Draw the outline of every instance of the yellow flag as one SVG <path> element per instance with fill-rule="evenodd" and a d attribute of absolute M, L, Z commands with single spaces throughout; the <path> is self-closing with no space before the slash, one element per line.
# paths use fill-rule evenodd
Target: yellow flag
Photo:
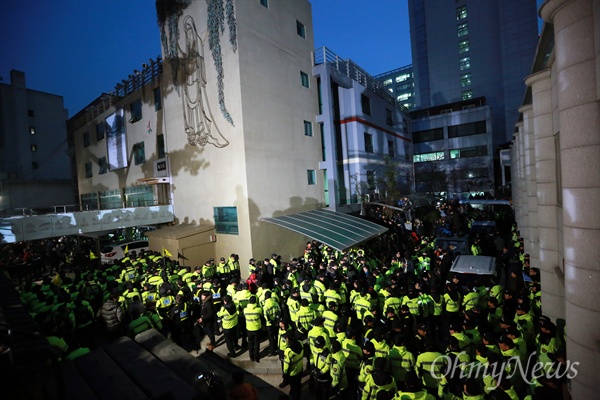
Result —
<path fill-rule="evenodd" d="M 96 257 L 95 255 L 90 249 L 90 256 L 89 254 L 90 260 L 94 260 L 97 259 L 97 255 Z"/>
<path fill-rule="evenodd" d="M 171 253 L 165 248 L 163 248 L 163 252 L 164 256 L 169 257 L 173 257 Z"/>
<path fill-rule="evenodd" d="M 124 253 L 127 254 L 128 252 L 128 246 L 127 244 L 124 250 Z"/>

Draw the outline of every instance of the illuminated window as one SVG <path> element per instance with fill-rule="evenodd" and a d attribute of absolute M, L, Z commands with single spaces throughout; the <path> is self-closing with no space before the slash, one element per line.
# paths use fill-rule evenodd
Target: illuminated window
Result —
<path fill-rule="evenodd" d="M 35 135 L 36 131 L 35 127 L 31 127 L 29 128 L 30 132 L 31 135 Z"/>
<path fill-rule="evenodd" d="M 471 85 L 471 73 L 465 73 L 467 74 L 462 74 L 460 77 L 460 86 L 462 87 L 466 87 Z"/>
<path fill-rule="evenodd" d="M 459 54 L 461 54 L 465 53 L 469 51 L 469 41 L 467 40 L 462 40 L 464 41 L 460 41 L 458 45 Z"/>
<path fill-rule="evenodd" d="M 467 56 L 459 59 L 459 68 L 461 71 L 464 70 L 470 69 L 470 57 Z"/>
<path fill-rule="evenodd" d="M 414 154 L 413 159 L 414 163 L 423 162 L 441 161 L 445 159 L 444 152 L 442 151 L 438 151 L 440 152 L 435 152 L 419 154 Z"/>
<path fill-rule="evenodd" d="M 463 36 L 468 35 L 468 24 L 466 23 L 462 23 L 464 24 L 459 24 L 457 28 L 457 33 L 458 37 L 462 37 Z"/>
<path fill-rule="evenodd" d="M 383 83 L 384 87 L 385 86 L 392 84 L 393 80 L 391 78 L 386 80 Z"/>
<path fill-rule="evenodd" d="M 466 5 L 464 5 L 462 6 L 457 8 L 456 13 L 457 20 L 461 20 L 467 18 L 467 9 Z"/>
<path fill-rule="evenodd" d="M 404 81 L 410 78 L 411 74 L 409 73 L 398 76 L 395 80 L 397 84 Z"/>
<path fill-rule="evenodd" d="M 462 100 L 467 100 L 472 98 L 473 97 L 472 90 L 462 91 L 462 97 L 461 95 Z"/>
<path fill-rule="evenodd" d="M 405 93 L 398 96 L 397 95 L 397 100 L 401 102 L 402 101 L 408 100 L 411 96 L 411 94 L 409 93 Z"/>

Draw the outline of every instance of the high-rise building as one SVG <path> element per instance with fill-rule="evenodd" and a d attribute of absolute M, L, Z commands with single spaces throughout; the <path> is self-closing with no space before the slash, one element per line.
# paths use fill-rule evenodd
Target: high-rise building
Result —
<path fill-rule="evenodd" d="M 75 202 L 70 161 L 67 152 L 66 112 L 61 96 L 38 91 L 27 87 L 24 72 L 13 70 L 10 73 L 10 83 L 0 83 L 0 213 L 5 215 L 26 214 L 48 210 L 57 205 L 71 205 Z"/>
<path fill-rule="evenodd" d="M 499 147 L 511 140 L 518 114 L 517 109 L 523 98 L 525 90 L 523 81 L 530 71 L 530 62 L 535 53 L 537 38 L 536 0 L 481 1 L 471 0 L 443 1 L 409 0 L 409 8 L 415 96 L 412 116 L 413 136 L 426 138 L 432 130 L 439 130 L 439 134 L 433 139 L 415 147 L 415 161 L 422 163 L 415 166 L 417 190 L 432 191 L 430 183 L 439 180 L 440 176 L 447 177 L 447 186 L 433 191 L 457 194 L 489 192 L 503 184 L 498 153 Z M 479 127 L 473 131 L 474 123 Z"/>
<path fill-rule="evenodd" d="M 514 0 L 492 1 L 466 0 L 449 1 L 411 0 L 408 2 L 411 33 L 411 42 L 415 90 L 415 108 L 420 109 L 438 106 L 472 98 L 485 97 L 486 103 L 492 108 L 494 147 L 510 141 L 518 115 L 516 110 L 522 101 L 525 90 L 523 80 L 530 72 L 530 62 L 535 53 L 537 39 L 536 0 Z"/>

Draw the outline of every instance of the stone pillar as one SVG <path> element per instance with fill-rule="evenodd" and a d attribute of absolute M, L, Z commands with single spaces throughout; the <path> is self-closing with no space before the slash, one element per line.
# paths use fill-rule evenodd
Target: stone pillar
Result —
<path fill-rule="evenodd" d="M 540 9 L 540 14 L 544 20 L 553 24 L 555 41 L 553 71 L 556 75 L 560 136 L 560 161 L 562 173 L 563 223 L 565 270 L 565 287 L 567 326 L 567 357 L 572 362 L 579 362 L 577 375 L 571 380 L 571 392 L 573 399 L 587 399 L 596 398 L 600 392 L 600 301 L 597 296 L 600 285 L 600 114 L 596 81 L 599 67 L 595 55 L 595 37 L 598 38 L 599 21 L 597 0 L 547 0 Z"/>
<path fill-rule="evenodd" d="M 533 109 L 532 105 L 524 105 L 518 109 L 523 116 L 524 149 L 526 185 L 526 208 L 528 211 L 528 229 L 526 237 L 523 233 L 524 240 L 525 252 L 530 254 L 531 261 L 531 265 L 535 267 L 539 267 L 539 242 L 538 225 L 537 202 L 537 194 L 535 154 L 535 143 L 533 117 Z"/>
<path fill-rule="evenodd" d="M 535 139 L 535 156 L 539 237 L 539 266 L 541 273 L 541 281 L 543 313 L 555 320 L 559 318 L 565 318 L 565 296 L 564 279 L 562 271 L 559 267 L 563 262 L 559 252 L 558 227 L 559 211 L 557 198 L 556 151 L 555 140 L 552 117 L 553 106 L 552 101 L 552 83 L 550 70 L 544 70 L 528 77 L 525 82 L 532 90 L 533 124 Z"/>
<path fill-rule="evenodd" d="M 528 212 L 527 191 L 526 160 L 525 159 L 525 135 L 523 122 L 518 122 L 516 126 L 518 130 L 518 174 L 517 178 L 518 184 L 518 207 L 521 211 L 519 216 L 520 220 L 517 221 L 518 228 L 521 237 L 525 237 L 528 230 L 529 219 L 528 218 L 529 210 Z"/>

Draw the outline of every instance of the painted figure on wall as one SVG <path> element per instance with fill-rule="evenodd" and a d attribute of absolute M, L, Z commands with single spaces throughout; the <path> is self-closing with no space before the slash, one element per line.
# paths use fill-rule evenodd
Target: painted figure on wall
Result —
<path fill-rule="evenodd" d="M 182 84 L 181 99 L 182 97 L 185 130 L 189 144 L 203 146 L 210 144 L 220 148 L 227 146 L 229 142 L 222 134 L 213 116 L 206 90 L 207 81 L 206 76 L 204 50 L 204 40 L 198 35 L 195 23 L 192 17 L 188 15 L 184 19 L 183 26 L 185 43 L 184 48 L 180 48 L 181 72 L 183 76 L 181 80 Z"/>

